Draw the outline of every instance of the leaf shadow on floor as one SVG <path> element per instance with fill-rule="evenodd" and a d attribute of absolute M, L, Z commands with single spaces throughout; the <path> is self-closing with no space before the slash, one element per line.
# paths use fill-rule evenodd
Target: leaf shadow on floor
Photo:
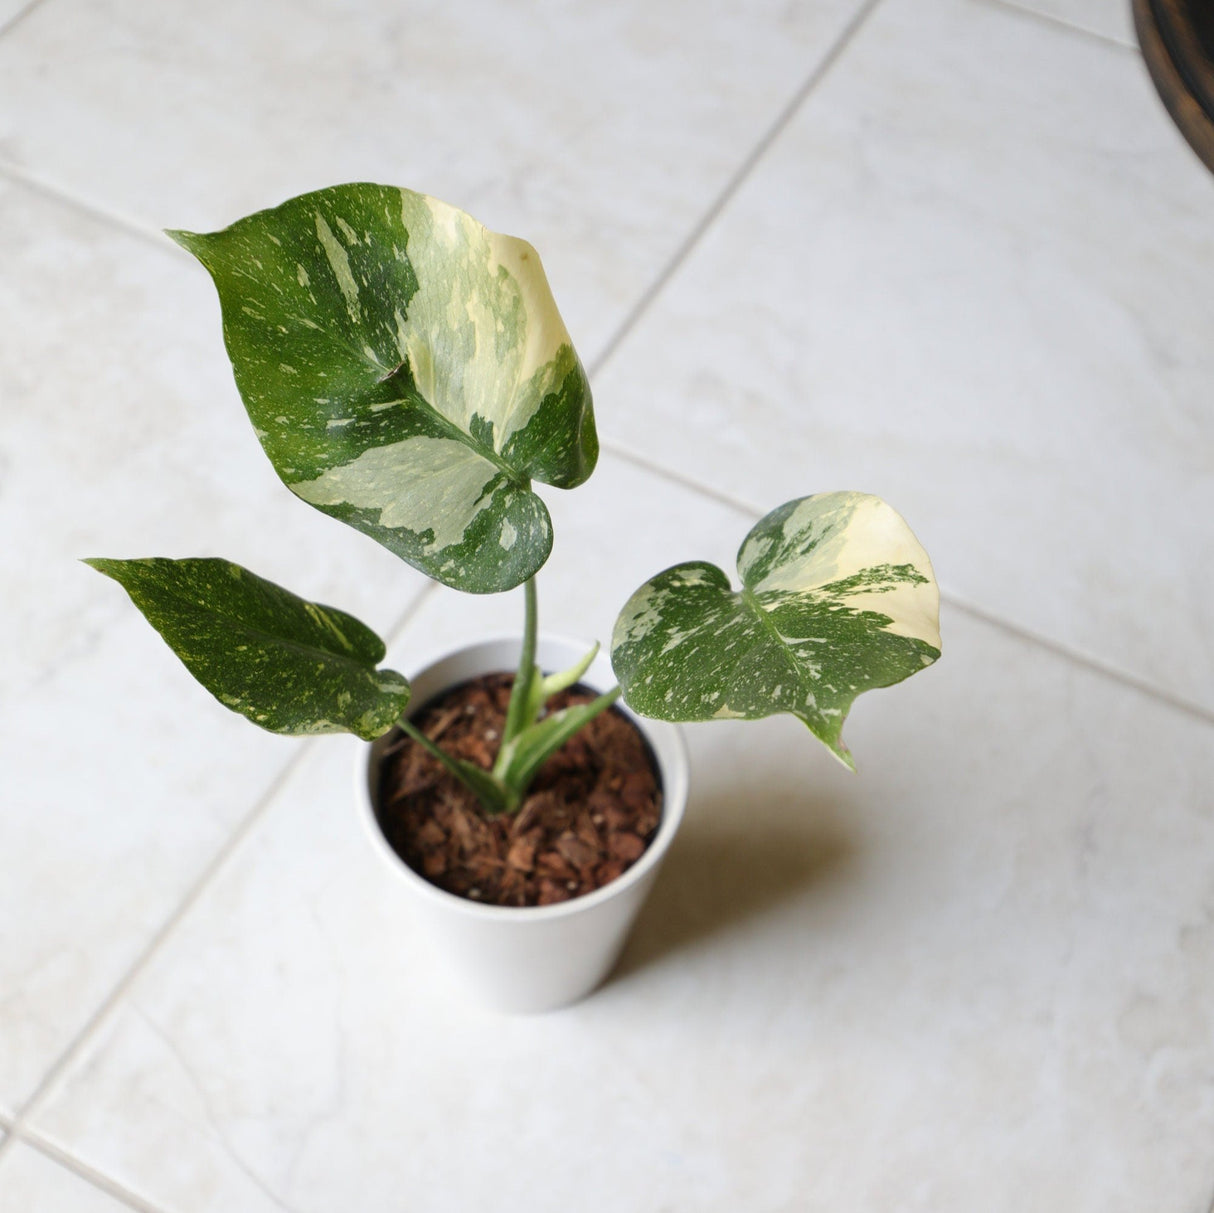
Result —
<path fill-rule="evenodd" d="M 754 805 L 755 789 L 721 785 L 692 800 L 680 833 L 668 855 L 621 958 L 608 981 L 612 984 L 623 982 L 647 967 L 668 962 L 680 953 L 704 944 L 713 936 L 743 928 L 795 898 L 845 879 L 859 857 L 859 826 L 849 825 L 847 796 L 777 781 L 761 788 L 761 805 Z"/>

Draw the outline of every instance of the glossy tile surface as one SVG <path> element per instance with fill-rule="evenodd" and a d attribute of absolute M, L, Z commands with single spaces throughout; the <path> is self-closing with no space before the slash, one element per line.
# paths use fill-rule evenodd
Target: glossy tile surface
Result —
<path fill-rule="evenodd" d="M 807 492 L 855 486 L 885 497 L 905 514 L 933 557 L 942 584 L 960 599 L 1214 712 L 1214 417 L 1207 387 L 1214 378 L 1214 237 L 1209 226 L 1214 182 L 1172 129 L 1133 52 L 1075 36 L 998 7 L 952 0 L 886 0 L 860 32 L 599 379 L 598 391 L 607 439 L 764 510 Z"/>
<path fill-rule="evenodd" d="M 6 31 L 0 0 L 0 624 L 8 641 L 0 667 L 0 1213 L 331 1213 L 482 1208 L 880 1213 L 1207 1213 L 1214 1188 L 1214 526 L 1213 346 L 1214 186 L 1169 123 L 1113 8 L 1077 0 L 829 0 L 821 5 L 350 2 L 328 5 L 43 0 Z M 860 700 L 847 727 L 861 773 L 850 777 L 790 719 L 689 728 L 693 797 L 687 822 L 616 975 L 587 1003 L 540 1019 L 498 1018 L 461 1002 L 422 940 L 396 922 L 394 893 L 355 809 L 357 742 L 270 738 L 213 704 L 85 555 L 222 554 L 392 634 L 391 662 L 407 670 L 463 638 L 517 629 L 522 595 L 481 598 L 436 591 L 376 545 L 292 499 L 253 444 L 221 349 L 218 310 L 205 274 L 152 230 L 167 223 L 207 228 L 299 189 L 360 176 L 420 184 L 537 243 L 584 360 L 595 365 L 596 412 L 609 449 L 586 487 L 549 493 L 557 544 L 539 582 L 544 628 L 605 641 L 626 595 L 658 569 L 695 557 L 726 567 L 760 509 L 808 491 L 852 487 L 884 494 L 911 519 L 948 590 L 942 662 L 908 684 Z"/>
<path fill-rule="evenodd" d="M 829 0 L 802 6 L 759 0 L 746 4 L 652 3 L 506 5 L 490 0 L 454 4 L 423 0 L 404 5 L 358 0 L 335 9 L 280 0 L 143 3 L 139 0 L 51 0 L 0 43 L 0 163 L 7 162 L 144 225 L 209 230 L 299 193 L 341 181 L 370 180 L 409 186 L 460 205 L 494 228 L 523 236 L 541 249 L 570 327 L 587 357 L 600 347 L 843 29 L 860 0 Z"/>

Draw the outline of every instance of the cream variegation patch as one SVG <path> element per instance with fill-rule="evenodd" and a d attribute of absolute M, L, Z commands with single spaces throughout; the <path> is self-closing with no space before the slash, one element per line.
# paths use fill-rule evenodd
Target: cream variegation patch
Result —
<path fill-rule="evenodd" d="M 426 549 L 438 550 L 461 542 L 470 523 L 491 501 L 486 490 L 498 470 L 461 441 L 432 437 L 419 437 L 367 450 L 350 463 L 329 469 L 314 479 L 296 482 L 289 487 L 304 500 L 316 506 L 346 506 L 379 510 L 378 524 L 392 529 L 401 528 L 420 534 L 432 529 L 433 537 Z"/>
<path fill-rule="evenodd" d="M 409 303 L 407 320 L 397 317 L 397 342 L 401 357 L 409 362 L 418 389 L 430 405 L 465 432 L 471 432 L 474 416 L 493 425 L 493 448 L 500 453 L 509 437 L 527 424 L 547 392 L 556 387 L 552 365 L 559 351 L 571 340 L 553 300 L 538 254 L 525 241 L 491 232 L 466 213 L 430 197 L 401 190 L 403 223 L 409 233 L 408 252 L 419 286 Z M 453 351 L 439 363 L 431 356 L 434 348 Z"/>
<path fill-rule="evenodd" d="M 871 611 L 888 616 L 891 621 L 883 630 L 891 634 L 919 639 L 939 649 L 938 594 L 930 559 L 901 516 L 878 497 L 860 493 L 827 493 L 804 498 L 784 521 L 777 547 L 784 553 L 809 548 L 806 555 L 798 559 L 779 559 L 751 588 L 756 595 L 780 593 L 811 594 L 880 566 L 911 566 L 924 580 L 890 581 L 880 588 L 858 587 L 838 596 L 839 604 L 855 611 Z M 743 547 L 738 566 L 743 576 L 771 551 L 772 539 L 765 537 Z"/>
<path fill-rule="evenodd" d="M 315 218 L 317 236 L 345 301 L 348 313 L 352 322 L 358 323 L 361 317 L 358 287 L 350 267 L 348 255 L 345 248 L 330 227 L 323 216 L 317 211 Z"/>

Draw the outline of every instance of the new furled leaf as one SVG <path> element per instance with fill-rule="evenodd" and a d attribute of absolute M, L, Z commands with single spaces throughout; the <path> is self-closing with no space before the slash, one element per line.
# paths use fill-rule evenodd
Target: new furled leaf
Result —
<path fill-rule="evenodd" d="M 532 479 L 568 489 L 591 475 L 598 453 L 589 386 L 534 249 L 521 240 L 491 232 L 463 212 L 413 191 L 370 184 L 348 184 L 306 194 L 208 235 L 171 232 L 210 271 L 220 296 L 226 341 L 239 389 L 264 450 L 284 483 L 302 499 L 371 536 L 423 572 L 457 589 L 487 593 L 512 588 L 533 575 L 548 557 L 552 540 L 549 512 L 530 487 Z"/>
<path fill-rule="evenodd" d="M 410 699 L 407 680 L 392 670 L 375 668 L 386 654 L 382 640 L 359 620 L 333 608 L 309 602 L 229 561 L 211 558 L 178 560 L 150 558 L 139 560 L 92 559 L 85 562 L 119 583 L 190 671 L 221 703 L 271 732 L 294 734 L 349 732 L 371 741 L 396 723 Z"/>
<path fill-rule="evenodd" d="M 901 681 L 939 657 L 938 592 L 929 559 L 902 518 L 879 498 L 859 493 L 825 493 L 790 501 L 766 516 L 749 532 L 737 555 L 742 588 L 734 592 L 725 573 L 710 563 L 679 564 L 650 580 L 632 595 L 616 621 L 611 658 L 628 704 L 643 715 L 674 721 L 762 717 L 785 711 L 798 717 L 848 766 L 854 765 L 840 734 L 849 709 L 859 693 Z"/>

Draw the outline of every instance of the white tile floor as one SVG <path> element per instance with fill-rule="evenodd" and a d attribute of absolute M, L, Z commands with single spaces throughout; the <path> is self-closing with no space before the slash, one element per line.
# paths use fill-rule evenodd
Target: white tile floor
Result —
<path fill-rule="evenodd" d="M 8 637 L 0 688 L 0 1213 L 226 1213 L 500 1209 L 1208 1213 L 1214 1185 L 1214 361 L 1214 184 L 1170 126 L 1134 51 L 1126 5 L 1096 0 L 826 0 L 819 3 L 387 3 L 0 2 L 0 617 Z M 694 791 L 687 824 L 615 978 L 586 1004 L 540 1019 L 497 1019 L 453 999 L 414 940 L 392 934 L 351 807 L 356 743 L 272 739 L 211 704 L 108 583 L 74 562 L 85 554 L 226 554 L 387 631 L 401 666 L 464 635 L 513 627 L 520 604 L 437 592 L 375 545 L 291 500 L 256 451 L 224 364 L 210 285 L 155 229 L 214 226 L 310 186 L 361 177 L 424 188 L 536 243 L 594 383 L 606 454 L 588 486 L 551 497 L 558 547 L 540 582 L 547 624 L 604 637 L 626 592 L 667 563 L 699 556 L 726 566 L 755 513 L 797 493 L 849 486 L 883 494 L 904 511 L 933 555 L 946 592 L 944 660 L 920 679 L 859 702 L 848 728 L 861 773 L 850 777 L 788 720 L 690 729 Z"/>
<path fill-rule="evenodd" d="M 1086 31 L 1119 41 L 1128 46 L 1136 45 L 1131 4 L 1116 0 L 998 0 L 1027 12 L 1032 12 L 1082 31 Z"/>

